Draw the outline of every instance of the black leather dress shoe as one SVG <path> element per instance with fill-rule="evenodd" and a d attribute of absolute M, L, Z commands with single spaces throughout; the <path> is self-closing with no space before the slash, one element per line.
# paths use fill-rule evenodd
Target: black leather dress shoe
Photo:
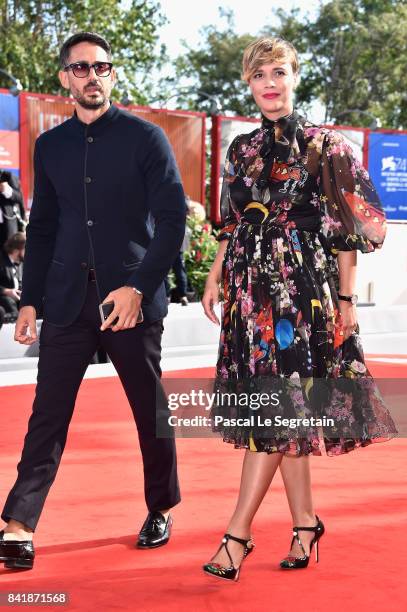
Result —
<path fill-rule="evenodd" d="M 30 540 L 25 541 L 13 540 L 4 540 L 4 531 L 0 530 L 0 562 L 4 562 L 4 567 L 12 569 L 32 569 L 34 561 L 35 554 L 33 542 Z"/>
<path fill-rule="evenodd" d="M 171 515 L 168 515 L 167 520 L 160 512 L 156 511 L 157 512 L 149 512 L 140 532 L 136 546 L 138 548 L 155 548 L 164 545 L 169 541 L 171 533 L 172 521 Z"/>

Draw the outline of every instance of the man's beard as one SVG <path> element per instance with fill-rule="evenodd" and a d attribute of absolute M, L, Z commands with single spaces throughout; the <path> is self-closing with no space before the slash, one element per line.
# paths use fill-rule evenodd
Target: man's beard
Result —
<path fill-rule="evenodd" d="M 85 98 L 86 93 L 82 94 L 77 90 L 72 92 L 75 99 L 81 107 L 88 110 L 92 110 L 100 108 L 106 104 L 107 98 L 102 90 L 97 93 L 101 93 L 101 97 L 96 98 L 93 100 L 89 100 Z"/>

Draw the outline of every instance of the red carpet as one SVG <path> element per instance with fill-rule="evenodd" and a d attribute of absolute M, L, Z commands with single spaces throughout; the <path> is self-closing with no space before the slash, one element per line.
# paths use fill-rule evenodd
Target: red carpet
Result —
<path fill-rule="evenodd" d="M 278 570 L 278 561 L 288 550 L 291 537 L 291 523 L 281 478 L 278 474 L 256 518 L 253 533 L 258 548 L 244 565 L 239 583 L 231 584 L 205 576 L 200 568 L 216 549 L 235 502 L 243 453 L 216 439 L 178 439 L 179 467 L 183 501 L 174 511 L 173 537 L 168 546 L 156 550 L 138 551 L 133 547 L 138 529 L 145 518 L 141 473 L 141 463 L 133 420 L 123 392 L 117 379 L 84 380 L 71 427 L 67 447 L 58 476 L 49 496 L 35 538 L 37 554 L 34 570 L 20 573 L 0 568 L 0 591 L 45 592 L 68 592 L 69 606 L 51 606 L 51 609 L 87 610 L 200 611 L 238 612 L 296 610 L 300 612 L 406 610 L 407 602 L 404 574 L 407 565 L 406 508 L 406 440 L 398 439 L 370 446 L 339 457 L 312 457 L 315 507 L 326 526 L 327 534 L 321 539 L 319 564 L 315 564 L 313 555 L 308 569 L 289 572 Z M 31 408 L 34 386 L 0 388 L 2 414 L 0 499 L 2 503 L 15 478 L 15 470 Z M 406 377 L 406 367 L 370 363 L 369 368 L 375 376 Z M 204 369 L 199 375 L 210 375 L 211 369 Z M 31 607 L 36 610 L 49 609 L 43 606 Z"/>

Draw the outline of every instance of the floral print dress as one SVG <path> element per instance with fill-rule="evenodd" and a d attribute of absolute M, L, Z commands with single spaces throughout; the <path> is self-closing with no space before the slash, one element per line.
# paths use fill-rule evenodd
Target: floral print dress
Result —
<path fill-rule="evenodd" d="M 235 138 L 229 148 L 225 164 L 221 197 L 222 227 L 217 240 L 228 240 L 222 271 L 223 300 L 220 343 L 216 369 L 215 390 L 228 390 L 241 381 L 256 382 L 250 388 L 265 389 L 268 382 L 278 379 L 295 383 L 291 388 L 291 415 L 306 417 L 315 413 L 309 391 L 317 381 L 340 380 L 359 382 L 357 395 L 338 385 L 333 387 L 324 406 L 324 414 L 340 424 L 339 428 L 308 427 L 305 433 L 288 427 L 270 430 L 230 423 L 225 417 L 249 416 L 247 410 L 237 405 L 213 406 L 212 417 L 221 414 L 224 419 L 213 428 L 237 448 L 249 448 L 254 451 L 281 452 L 294 455 L 320 454 L 324 445 L 328 455 L 341 454 L 376 441 L 389 439 L 397 433 L 395 425 L 365 364 L 358 329 L 344 342 L 337 294 L 339 290 L 338 251 L 358 250 L 368 253 L 382 246 L 386 230 L 385 216 L 377 195 L 366 171 L 354 156 L 352 150 L 340 133 L 314 125 L 295 112 L 274 122 L 263 116 L 261 128 Z"/>

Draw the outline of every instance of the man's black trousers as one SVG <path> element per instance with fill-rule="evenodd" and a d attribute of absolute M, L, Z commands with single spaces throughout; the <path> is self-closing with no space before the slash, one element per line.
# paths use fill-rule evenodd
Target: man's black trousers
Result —
<path fill-rule="evenodd" d="M 12 518 L 35 530 L 49 490 L 55 478 L 66 442 L 67 434 L 79 387 L 87 367 L 99 345 L 106 350 L 117 371 L 132 409 L 138 432 L 144 467 L 144 483 L 146 504 L 150 511 L 163 510 L 172 507 L 180 501 L 177 471 L 175 441 L 173 437 L 156 438 L 156 418 L 165 421 L 169 412 L 164 392 L 160 382 L 161 339 L 163 328 L 162 321 L 138 324 L 135 328 L 116 332 L 109 330 L 101 332 L 96 283 L 90 280 L 85 302 L 80 315 L 71 325 L 64 327 L 53 326 L 44 320 L 40 335 L 40 350 L 36 394 L 20 461 L 17 467 L 18 478 L 8 496 L 1 518 L 7 522 Z"/>

